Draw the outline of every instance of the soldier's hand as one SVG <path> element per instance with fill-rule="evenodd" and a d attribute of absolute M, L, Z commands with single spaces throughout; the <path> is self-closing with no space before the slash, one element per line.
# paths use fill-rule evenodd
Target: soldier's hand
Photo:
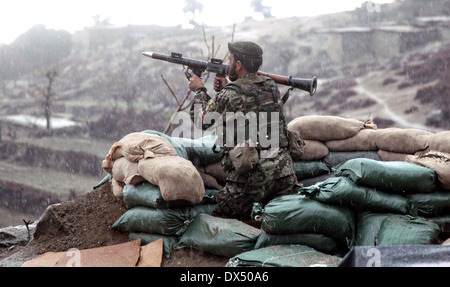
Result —
<path fill-rule="evenodd" d="M 221 90 L 228 82 L 226 78 L 225 77 L 218 74 L 216 74 L 213 84 L 214 86 L 214 90 L 217 92 Z"/>
<path fill-rule="evenodd" d="M 202 80 L 196 75 L 192 72 L 191 73 L 191 77 L 189 81 L 189 89 L 192 91 L 194 91 L 201 87 L 203 87 L 205 86 Z"/>

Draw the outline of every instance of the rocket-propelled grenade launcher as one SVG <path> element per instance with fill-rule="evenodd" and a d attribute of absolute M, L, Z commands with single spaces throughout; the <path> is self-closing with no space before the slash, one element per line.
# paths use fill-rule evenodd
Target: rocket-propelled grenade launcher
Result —
<path fill-rule="evenodd" d="M 226 75 L 227 65 L 223 64 L 223 60 L 212 58 L 208 61 L 199 60 L 183 57 L 182 54 L 173 52 L 169 55 L 153 52 L 143 52 L 143 55 L 155 59 L 182 65 L 189 68 L 184 72 L 189 81 L 191 76 L 189 72 L 191 71 L 198 76 L 201 77 L 205 71 L 214 73 L 225 77 Z M 262 71 L 257 71 L 258 75 L 269 77 L 277 83 L 306 91 L 312 96 L 316 93 L 317 87 L 317 78 L 315 75 L 312 79 L 294 78 L 291 76 L 285 76 L 267 73 Z"/>

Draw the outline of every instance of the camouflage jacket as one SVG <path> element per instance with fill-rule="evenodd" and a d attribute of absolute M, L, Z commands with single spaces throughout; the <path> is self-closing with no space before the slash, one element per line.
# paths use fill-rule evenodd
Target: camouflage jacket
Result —
<path fill-rule="evenodd" d="M 221 115 L 225 119 L 227 113 L 233 113 L 240 112 L 245 113 L 249 111 L 253 111 L 252 106 L 253 97 L 247 96 L 233 87 L 238 81 L 251 83 L 256 82 L 262 85 L 267 85 L 270 87 L 275 87 L 277 100 L 280 98 L 278 89 L 275 83 L 269 78 L 264 77 L 251 73 L 245 77 L 229 84 L 219 92 L 213 100 L 204 90 L 196 94 L 190 112 L 191 119 L 197 127 L 205 130 L 215 128 L 211 123 L 204 123 L 203 120 L 208 114 L 214 112 Z M 251 171 L 247 177 L 243 176 L 238 176 L 234 174 L 227 152 L 222 160 L 222 164 L 230 173 L 228 180 L 234 182 L 242 182 L 263 184 L 269 181 L 288 176 L 294 174 L 293 163 L 287 147 L 283 146 L 279 148 L 278 155 L 270 158 L 260 158 L 258 165 Z M 282 105 L 280 105 L 280 119 L 282 119 L 282 126 L 284 123 L 284 116 L 282 112 Z M 230 149 L 226 147 L 226 141 L 224 138 L 223 142 L 225 146 L 223 147 L 226 151 Z M 285 135 L 285 131 L 280 131 L 281 136 Z M 223 127 L 223 132 L 225 131 L 225 127 Z M 221 122 L 219 124 L 226 124 Z"/>

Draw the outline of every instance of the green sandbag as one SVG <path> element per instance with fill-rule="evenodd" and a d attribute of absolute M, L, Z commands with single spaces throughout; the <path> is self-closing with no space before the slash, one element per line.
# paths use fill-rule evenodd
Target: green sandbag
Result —
<path fill-rule="evenodd" d="M 393 214 L 385 213 L 362 212 L 357 215 L 357 228 L 355 244 L 357 246 L 375 246 L 375 240 L 376 238 L 383 220 Z"/>
<path fill-rule="evenodd" d="M 340 249 L 336 240 L 326 236 L 320 234 L 306 233 L 279 235 L 269 234 L 263 231 L 262 231 L 258 238 L 254 248 L 257 249 L 277 245 L 304 245 L 312 248 L 318 251 L 328 254 L 334 255 L 340 252 Z"/>
<path fill-rule="evenodd" d="M 230 219 L 220 218 L 204 214 L 200 214 L 195 218 L 181 237 L 177 245 L 177 248 L 194 248 L 200 251 L 220 256 L 228 257 L 232 257 L 240 253 L 253 249 L 257 239 L 261 231 L 236 219 Z"/>
<path fill-rule="evenodd" d="M 331 237 L 344 244 L 349 248 L 353 247 L 355 232 L 355 219 L 353 211 L 346 207 L 329 205 L 306 197 L 302 195 L 286 195 L 271 200 L 263 209 L 261 214 L 262 218 L 261 229 L 270 234 L 316 233 Z"/>
<path fill-rule="evenodd" d="M 343 259 L 339 257 L 325 254 L 303 245 L 276 245 L 242 253 L 230 259 L 227 263 L 226 267 L 293 267 L 337 267 Z"/>
<path fill-rule="evenodd" d="M 300 188 L 299 193 L 318 201 L 329 204 L 336 205 L 341 205 L 349 207 L 358 211 L 368 211 L 388 213 L 410 214 L 417 215 L 417 208 L 414 202 L 400 195 L 382 192 L 375 189 L 357 185 L 351 180 L 345 177 L 334 177 L 336 178 L 331 178 L 312 186 Z"/>
<path fill-rule="evenodd" d="M 168 140 L 172 145 L 176 151 L 178 155 L 184 158 L 189 160 L 196 166 L 205 166 L 220 162 L 223 155 L 223 151 L 219 147 L 215 147 L 217 136 L 211 135 L 205 136 L 194 140 L 188 138 L 172 137 L 156 131 L 150 130 L 142 131 L 146 133 L 156 134 L 161 136 Z"/>
<path fill-rule="evenodd" d="M 377 151 L 352 151 L 350 152 L 329 152 L 328 155 L 323 158 L 323 162 L 330 168 L 337 165 L 341 164 L 347 161 L 352 159 L 363 158 L 375 160 L 380 161 L 382 161 L 382 159 L 378 153 Z"/>
<path fill-rule="evenodd" d="M 329 174 L 330 170 L 325 164 L 323 161 L 297 161 L 299 162 L 294 162 L 294 169 L 296 176 L 298 180 L 306 179 L 316 177 L 325 174 Z"/>
<path fill-rule="evenodd" d="M 435 171 L 425 167 L 410 163 L 397 161 L 389 162 L 378 161 L 369 159 L 353 159 L 332 168 L 333 173 L 337 176 L 344 176 L 349 178 L 357 184 L 378 189 L 384 191 L 392 193 L 404 193 L 408 194 L 419 193 L 429 193 L 435 191 L 437 186 L 436 183 L 437 176 Z"/>
<path fill-rule="evenodd" d="M 141 246 L 146 245 L 160 239 L 161 238 L 163 238 L 163 255 L 168 259 L 170 258 L 172 250 L 173 250 L 177 242 L 177 237 L 173 236 L 169 236 L 157 234 L 139 233 L 129 233 L 129 241 L 133 241 L 139 239 L 141 240 Z"/>
<path fill-rule="evenodd" d="M 430 216 L 442 215 L 446 214 L 450 214 L 450 192 L 446 192 L 438 191 L 440 192 L 435 192 L 427 194 L 417 194 L 409 195 L 408 198 L 417 202 L 418 210 L 420 214 L 427 217 Z"/>
<path fill-rule="evenodd" d="M 424 218 L 401 215 L 392 215 L 383 220 L 377 235 L 377 241 L 379 246 L 398 245 L 423 245 L 434 244 L 438 237 L 440 230 L 438 225 Z"/>
<path fill-rule="evenodd" d="M 326 180 L 326 179 L 335 177 L 333 173 L 328 173 L 330 174 L 324 174 L 316 177 L 300 180 L 298 180 L 298 183 L 302 185 L 304 187 L 308 187 L 316 184 Z"/>
<path fill-rule="evenodd" d="M 144 206 L 159 209 L 177 208 L 182 207 L 199 205 L 186 200 L 181 200 L 167 201 L 163 199 L 161 192 L 159 187 L 148 182 L 144 182 L 134 185 L 125 185 L 123 191 L 123 199 L 127 209 L 130 209 L 137 206 Z M 205 193 L 202 201 L 198 204 L 215 204 L 215 195 L 220 191 L 215 189 L 205 189 Z"/>
<path fill-rule="evenodd" d="M 199 214 L 211 214 L 215 207 L 215 205 L 196 205 L 196 206 L 173 209 L 155 209 L 141 206 L 135 207 L 126 211 L 112 226 L 112 228 L 124 232 L 145 233 L 167 235 L 175 235 L 179 236 L 184 233 L 193 219 Z"/>

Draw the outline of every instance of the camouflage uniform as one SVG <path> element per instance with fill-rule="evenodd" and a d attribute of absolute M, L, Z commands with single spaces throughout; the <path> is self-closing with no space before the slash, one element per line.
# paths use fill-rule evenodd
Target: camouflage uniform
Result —
<path fill-rule="evenodd" d="M 220 113 L 225 120 L 227 112 L 240 112 L 244 113 L 253 112 L 257 114 L 261 111 L 271 112 L 279 112 L 279 150 L 277 156 L 269 158 L 260 158 L 257 166 L 250 171 L 246 177 L 235 173 L 228 154 L 231 147 L 224 147 L 225 153 L 221 163 L 230 174 L 225 186 L 216 196 L 217 206 L 212 215 L 223 217 L 229 217 L 248 220 L 254 203 L 259 202 L 265 204 L 274 197 L 298 192 L 298 185 L 293 166 L 293 162 L 287 147 L 288 143 L 286 136 L 286 125 L 282 111 L 282 105 L 278 88 L 272 79 L 251 73 L 234 82 L 230 83 L 219 92 L 214 100 L 210 98 L 205 89 L 198 91 L 190 111 L 193 122 L 196 114 L 201 118 L 212 112 Z M 211 125 L 202 124 L 201 129 L 209 129 Z M 223 143 L 226 143 L 226 130 L 224 126 Z M 261 152 L 263 148 L 259 146 L 257 151 Z M 195 110 L 196 106 L 202 109 Z M 270 127 L 266 130 L 270 132 Z"/>

